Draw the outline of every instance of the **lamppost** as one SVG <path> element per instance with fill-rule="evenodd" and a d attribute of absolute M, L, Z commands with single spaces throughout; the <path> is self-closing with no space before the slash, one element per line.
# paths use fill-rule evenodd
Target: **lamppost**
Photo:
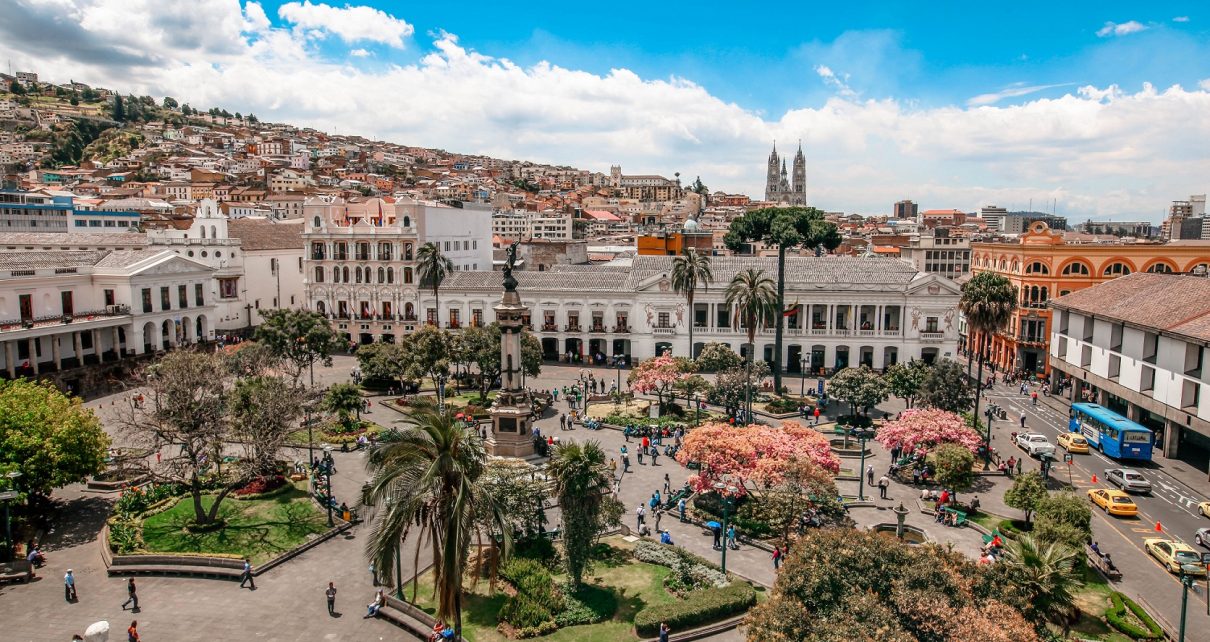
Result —
<path fill-rule="evenodd" d="M 6 546 L 3 557 L 5 561 L 11 560 L 14 548 L 11 529 L 10 501 L 19 497 L 19 493 L 15 490 L 16 479 L 23 474 L 19 471 L 12 471 L 4 475 L 10 480 L 9 485 L 15 487 L 13 489 L 0 492 L 0 500 L 4 503 L 5 537 Z"/>
<path fill-rule="evenodd" d="M 331 477 L 334 465 L 331 453 L 330 446 L 325 446 L 324 451 L 325 451 L 323 472 L 326 478 L 326 498 L 328 522 L 329 527 L 334 526 L 333 515 L 333 500 L 331 484 Z"/>
<path fill-rule="evenodd" d="M 617 377 L 616 384 L 616 398 L 619 405 L 620 405 L 622 393 L 620 378 L 620 374 L 623 366 L 624 360 L 621 355 L 615 355 L 614 362 Z"/>
<path fill-rule="evenodd" d="M 733 485 L 727 485 L 722 482 L 716 482 L 713 486 L 714 489 L 720 496 L 723 508 L 722 534 L 721 541 L 722 546 L 721 561 L 721 569 L 724 575 L 726 574 L 727 534 L 728 532 L 728 521 L 730 512 L 734 507 L 734 494 L 739 489 Z"/>
<path fill-rule="evenodd" d="M 867 450 L 866 449 L 866 442 L 873 437 L 873 431 L 868 429 L 850 428 L 850 434 L 858 439 L 861 451 L 860 468 L 858 472 L 859 480 L 859 488 L 858 501 L 864 501 L 865 463 Z"/>
<path fill-rule="evenodd" d="M 438 410 L 439 414 L 445 414 L 445 389 L 446 375 L 442 373 L 437 375 L 437 388 Z"/>
<path fill-rule="evenodd" d="M 808 357 L 804 354 L 800 358 L 800 398 L 805 397 L 805 381 L 807 373 L 807 365 L 809 361 Z"/>
<path fill-rule="evenodd" d="M 1201 566 L 1196 564 L 1182 564 L 1179 573 L 1182 590 L 1181 615 L 1178 642 L 1184 642 L 1186 629 L 1186 613 L 1188 594 L 1189 589 L 1195 585 L 1193 576 L 1188 573 L 1196 572 L 1201 570 Z"/>

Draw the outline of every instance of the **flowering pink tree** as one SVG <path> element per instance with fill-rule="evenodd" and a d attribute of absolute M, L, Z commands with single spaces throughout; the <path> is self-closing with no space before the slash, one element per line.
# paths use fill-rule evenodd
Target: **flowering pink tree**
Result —
<path fill-rule="evenodd" d="M 839 471 L 839 460 L 831 450 L 828 440 L 818 432 L 794 422 L 785 422 L 781 428 L 760 425 L 736 426 L 720 423 L 709 423 L 690 431 L 685 438 L 675 458 L 683 464 L 693 461 L 700 464 L 699 472 L 689 478 L 689 483 L 695 491 L 712 490 L 715 483 L 720 482 L 737 487 L 736 495 L 743 495 L 750 491 L 768 488 L 782 483 L 791 462 L 806 460 L 834 475 Z"/>
<path fill-rule="evenodd" d="M 976 454 L 983 442 L 979 434 L 969 427 L 961 417 L 953 413 L 935 409 L 910 409 L 904 411 L 898 420 L 888 422 L 877 430 L 876 441 L 889 449 L 899 447 L 904 454 L 910 454 L 920 451 L 927 452 L 942 444 L 952 443 L 966 448 Z"/>
<path fill-rule="evenodd" d="M 674 386 L 689 375 L 683 360 L 664 355 L 640 363 L 630 374 L 628 380 L 631 390 L 641 394 L 656 394 L 661 409 L 665 408 L 665 395 L 672 393 Z"/>

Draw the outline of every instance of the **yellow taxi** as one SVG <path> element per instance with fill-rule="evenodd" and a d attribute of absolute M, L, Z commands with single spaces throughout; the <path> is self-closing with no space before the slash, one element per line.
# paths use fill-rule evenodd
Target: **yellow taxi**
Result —
<path fill-rule="evenodd" d="M 1198 507 L 1198 511 L 1202 516 L 1210 517 L 1210 501 L 1199 503 Z"/>
<path fill-rule="evenodd" d="M 1089 489 L 1088 495 L 1091 502 L 1100 507 L 1108 514 L 1116 516 L 1137 516 L 1138 509 L 1131 497 L 1121 490 L 1113 489 L 1101 489 Z"/>
<path fill-rule="evenodd" d="M 1082 453 L 1087 454 L 1089 451 L 1089 446 L 1087 440 L 1081 434 L 1068 432 L 1060 435 L 1057 439 L 1057 444 L 1066 450 L 1071 453 Z"/>
<path fill-rule="evenodd" d="M 1191 547 L 1179 541 L 1160 538 L 1144 538 L 1144 544 L 1147 552 L 1154 557 L 1171 573 L 1180 574 L 1183 565 L 1186 569 L 1185 574 L 1193 576 L 1206 576 L 1206 568 L 1201 561 L 1201 555 Z"/>

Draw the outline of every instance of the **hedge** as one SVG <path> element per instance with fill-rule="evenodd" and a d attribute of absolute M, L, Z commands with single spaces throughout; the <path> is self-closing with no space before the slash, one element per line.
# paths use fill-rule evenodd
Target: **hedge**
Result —
<path fill-rule="evenodd" d="M 756 592 L 749 583 L 736 583 L 723 588 L 704 589 L 690 593 L 686 600 L 674 603 L 651 606 L 640 611 L 635 615 L 635 629 L 639 636 L 648 638 L 658 635 L 660 623 L 667 623 L 673 630 L 684 630 L 692 628 L 746 611 L 756 604 Z"/>
<path fill-rule="evenodd" d="M 1160 639 L 1164 637 L 1163 630 L 1145 610 L 1128 597 L 1119 592 L 1114 592 L 1109 595 L 1113 605 L 1106 614 L 1106 619 L 1111 626 L 1126 635 L 1138 639 Z M 1127 608 L 1147 629 L 1141 628 L 1128 618 L 1126 611 Z"/>

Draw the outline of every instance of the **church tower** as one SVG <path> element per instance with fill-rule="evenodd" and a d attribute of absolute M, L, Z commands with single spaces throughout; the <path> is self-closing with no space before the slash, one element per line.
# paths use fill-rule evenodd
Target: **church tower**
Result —
<path fill-rule="evenodd" d="M 792 192 L 789 200 L 792 205 L 806 206 L 806 178 L 805 157 L 803 153 L 800 140 L 797 152 L 794 158 L 792 176 Z"/>
<path fill-rule="evenodd" d="M 773 149 L 768 159 L 765 198 L 766 201 L 776 201 L 779 188 L 780 177 L 779 168 L 779 159 L 776 150 L 776 146 L 774 141 Z"/>

